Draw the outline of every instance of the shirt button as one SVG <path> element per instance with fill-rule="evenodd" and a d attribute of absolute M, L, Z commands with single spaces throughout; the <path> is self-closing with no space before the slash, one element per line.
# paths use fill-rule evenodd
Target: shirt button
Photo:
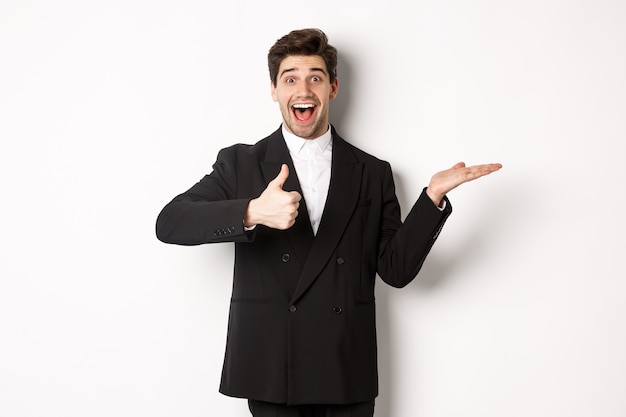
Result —
<path fill-rule="evenodd" d="M 288 262 L 290 260 L 290 256 L 287 252 L 287 254 L 283 254 L 282 257 L 282 261 L 284 262 Z"/>
<path fill-rule="evenodd" d="M 344 264 L 345 261 L 344 260 L 342 257 L 340 257 L 336 259 L 337 264 L 341 265 Z"/>
<path fill-rule="evenodd" d="M 294 313 L 297 309 L 295 305 L 291 305 L 289 308 L 289 311 L 293 313 L 293 311 Z"/>
<path fill-rule="evenodd" d="M 343 310 L 342 309 L 341 307 L 337 306 L 336 305 L 333 309 L 333 311 L 337 314 L 341 314 Z"/>

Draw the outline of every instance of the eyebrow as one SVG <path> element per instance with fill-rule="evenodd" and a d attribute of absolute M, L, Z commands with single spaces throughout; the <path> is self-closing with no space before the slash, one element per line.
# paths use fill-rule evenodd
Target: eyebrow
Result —
<path fill-rule="evenodd" d="M 288 69 L 284 69 L 280 74 L 281 77 L 287 73 L 294 72 L 296 72 L 300 71 L 296 68 L 286 68 Z M 320 72 L 324 74 L 325 75 L 327 75 L 326 71 L 322 68 L 314 67 L 309 69 L 311 73 L 312 72 Z"/>

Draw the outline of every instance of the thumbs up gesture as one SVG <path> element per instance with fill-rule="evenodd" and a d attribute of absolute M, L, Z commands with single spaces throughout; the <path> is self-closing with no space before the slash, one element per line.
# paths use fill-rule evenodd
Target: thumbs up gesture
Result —
<path fill-rule="evenodd" d="M 289 169 L 287 165 L 283 164 L 279 173 L 267 186 L 259 197 L 250 201 L 244 219 L 244 226 L 249 227 L 260 224 L 276 229 L 285 230 L 289 228 L 293 225 L 298 214 L 299 202 L 302 197 L 297 191 L 284 191 L 282 187 L 289 175 Z"/>

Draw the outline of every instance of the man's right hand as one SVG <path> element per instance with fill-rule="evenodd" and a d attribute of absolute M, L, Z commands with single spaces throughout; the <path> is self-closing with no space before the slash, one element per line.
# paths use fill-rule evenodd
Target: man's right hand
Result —
<path fill-rule="evenodd" d="M 298 214 L 299 202 L 302 197 L 297 191 L 284 191 L 282 188 L 289 175 L 289 169 L 287 165 L 283 164 L 279 173 L 276 178 L 271 181 L 259 197 L 250 201 L 247 208 L 244 219 L 244 227 L 251 227 L 260 224 L 276 229 L 285 230 L 289 228 L 293 225 Z"/>

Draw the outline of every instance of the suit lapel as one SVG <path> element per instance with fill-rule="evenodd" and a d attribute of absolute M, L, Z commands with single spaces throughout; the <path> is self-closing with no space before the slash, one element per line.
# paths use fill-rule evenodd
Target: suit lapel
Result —
<path fill-rule="evenodd" d="M 283 187 L 284 191 L 297 191 L 302 195 L 301 187 L 292 160 L 280 129 L 279 129 L 269 137 L 265 161 L 261 161 L 261 168 L 267 184 L 277 176 L 283 163 L 287 164 L 289 168 L 289 175 Z M 294 248 L 296 257 L 301 264 L 305 263 L 309 253 L 314 237 L 306 205 L 304 198 L 300 202 L 298 213 L 295 224 L 285 232 Z"/>
<path fill-rule="evenodd" d="M 292 298 L 292 303 L 302 296 L 317 277 L 326 264 L 341 238 L 355 208 L 359 196 L 363 164 L 359 162 L 348 144 L 333 131 L 333 148 L 330 186 L 319 229 L 310 249 L 308 257 L 298 284 Z M 310 229 L 310 222 L 307 215 L 307 220 Z"/>

